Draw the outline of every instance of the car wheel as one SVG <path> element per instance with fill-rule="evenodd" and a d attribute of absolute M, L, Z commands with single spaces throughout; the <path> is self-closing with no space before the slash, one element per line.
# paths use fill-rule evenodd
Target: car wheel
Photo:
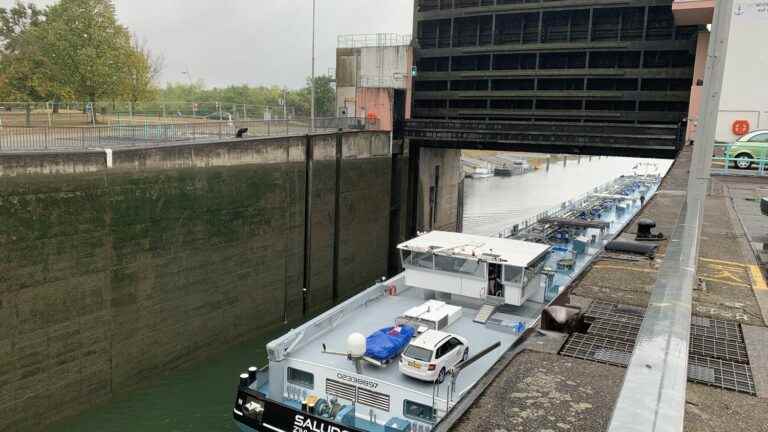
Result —
<path fill-rule="evenodd" d="M 736 168 L 743 169 L 748 169 L 751 167 L 752 163 L 752 158 L 749 154 L 743 153 L 738 155 L 737 154 L 734 164 Z"/>
<path fill-rule="evenodd" d="M 462 356 L 462 362 L 466 361 L 468 358 L 469 352 L 469 348 L 465 348 L 465 349 Z"/>
<path fill-rule="evenodd" d="M 441 384 L 442 383 L 444 382 L 446 374 L 446 369 L 444 368 L 442 368 L 439 372 L 437 379 L 437 382 Z"/>

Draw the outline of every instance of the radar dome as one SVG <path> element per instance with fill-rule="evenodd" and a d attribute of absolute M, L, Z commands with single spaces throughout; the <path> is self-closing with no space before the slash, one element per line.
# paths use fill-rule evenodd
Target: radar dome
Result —
<path fill-rule="evenodd" d="M 347 341 L 347 350 L 350 355 L 354 357 L 362 357 L 366 350 L 366 340 L 365 336 L 359 333 L 353 333 L 348 336 Z"/>

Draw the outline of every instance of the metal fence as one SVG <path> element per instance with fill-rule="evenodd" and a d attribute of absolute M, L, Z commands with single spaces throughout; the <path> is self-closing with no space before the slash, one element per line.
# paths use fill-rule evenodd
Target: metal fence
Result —
<path fill-rule="evenodd" d="M 741 168 L 737 165 L 738 159 L 730 150 L 732 144 L 714 143 L 714 149 L 712 169 L 712 174 L 719 175 L 763 176 L 768 176 L 768 144 L 760 148 L 757 144 L 755 147 L 757 151 L 750 160 L 749 166 Z"/>
<path fill-rule="evenodd" d="M 209 102 L 180 102 L 168 101 L 146 102 L 52 102 L 0 102 L 0 126 L 47 127 L 57 126 L 61 127 L 135 124 L 147 122 L 160 123 L 188 123 L 211 120 L 244 120 L 291 119 L 297 117 L 297 107 L 278 105 L 253 105 L 241 103 Z M 307 116 L 299 110 L 298 116 Z"/>
<path fill-rule="evenodd" d="M 104 148 L 129 147 L 191 142 L 201 142 L 235 138 L 240 130 L 248 129 L 243 138 L 278 136 L 302 135 L 310 133 L 309 120 L 296 120 L 222 121 L 214 121 L 180 124 L 113 125 L 86 127 L 0 127 L 0 153 L 44 151 L 68 151 Z M 377 130 L 378 124 L 362 118 L 346 117 L 316 119 L 314 133 L 322 133 L 343 130 Z"/>

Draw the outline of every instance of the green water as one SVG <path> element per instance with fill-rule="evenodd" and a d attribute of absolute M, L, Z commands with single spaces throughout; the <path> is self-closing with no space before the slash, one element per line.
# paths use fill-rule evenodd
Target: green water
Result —
<path fill-rule="evenodd" d="M 49 428 L 50 432 L 110 432 L 114 431 L 167 432 L 225 431 L 230 432 L 237 430 L 232 419 L 232 409 L 239 374 L 250 365 L 266 365 L 265 343 L 277 335 L 270 335 L 235 347 L 211 357 L 197 365 L 154 378 L 139 387 L 124 394 L 118 394 L 107 404 L 85 411 L 81 415 Z"/>

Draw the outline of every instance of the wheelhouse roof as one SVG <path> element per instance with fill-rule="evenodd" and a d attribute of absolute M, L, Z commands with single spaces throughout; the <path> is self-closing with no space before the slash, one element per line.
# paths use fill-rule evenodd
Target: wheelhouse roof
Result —
<path fill-rule="evenodd" d="M 544 254 L 550 249 L 548 245 L 504 238 L 479 236 L 461 233 L 438 231 L 432 231 L 398 245 L 398 249 L 416 252 L 430 252 L 438 255 L 458 257 L 478 261 L 484 261 L 520 267 L 526 267 Z"/>

